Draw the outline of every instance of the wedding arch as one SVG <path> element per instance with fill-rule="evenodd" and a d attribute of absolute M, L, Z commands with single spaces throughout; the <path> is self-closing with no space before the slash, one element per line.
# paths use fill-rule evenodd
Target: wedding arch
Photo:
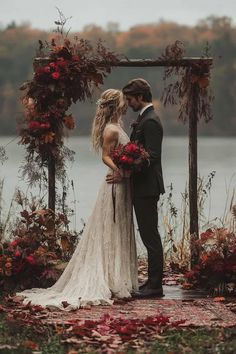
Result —
<path fill-rule="evenodd" d="M 22 100 L 25 110 L 25 124 L 21 132 L 21 142 L 26 148 L 27 153 L 26 162 L 23 173 L 27 175 L 30 183 L 44 179 L 48 186 L 48 208 L 55 211 L 56 189 L 56 178 L 63 179 L 65 175 L 65 160 L 72 158 L 73 152 L 64 146 L 63 141 L 64 128 L 74 129 L 75 123 L 73 116 L 67 112 L 73 102 L 82 101 L 92 96 L 94 86 L 102 86 L 104 77 L 108 75 L 113 67 L 164 67 L 164 80 L 166 84 L 161 100 L 164 104 L 179 105 L 179 120 L 183 122 L 188 121 L 189 127 L 189 199 L 190 233 L 192 241 L 198 239 L 199 229 L 198 223 L 197 182 L 198 169 L 197 162 L 197 125 L 199 120 L 204 119 L 207 123 L 211 118 L 211 105 L 212 97 L 209 84 L 210 78 L 210 70 L 214 61 L 206 54 L 202 57 L 185 57 L 183 44 L 178 41 L 167 47 L 163 55 L 156 59 L 127 59 L 121 58 L 103 46 L 100 41 L 94 49 L 88 41 L 75 37 L 72 43 L 62 32 L 59 40 L 52 39 L 50 43 L 43 43 L 39 40 L 39 50 L 34 61 L 34 76 L 31 80 L 23 84 L 21 88 L 24 92 Z M 198 257 L 191 241 L 191 265 L 196 264 Z"/>

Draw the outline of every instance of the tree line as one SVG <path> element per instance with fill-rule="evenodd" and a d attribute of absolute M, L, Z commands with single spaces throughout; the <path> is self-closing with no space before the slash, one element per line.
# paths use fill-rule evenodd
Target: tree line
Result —
<path fill-rule="evenodd" d="M 85 26 L 81 32 L 68 34 L 72 36 L 76 35 L 80 38 L 87 39 L 94 43 L 101 38 L 109 48 L 125 57 L 132 58 L 158 58 L 163 52 L 168 44 L 172 44 L 178 39 L 186 45 L 186 56 L 201 56 L 208 42 L 210 49 L 210 54 L 214 59 L 214 66 L 212 72 L 212 87 L 215 98 L 213 105 L 213 121 L 207 124 L 200 122 L 199 129 L 201 135 L 222 136 L 230 136 L 235 135 L 236 127 L 236 102 L 235 98 L 236 86 L 236 28 L 229 17 L 216 17 L 212 16 L 198 22 L 196 26 L 179 25 L 175 23 L 162 21 L 152 24 L 137 25 L 126 31 L 120 31 L 117 23 L 109 23 L 106 29 L 93 24 Z M 19 88 L 26 80 L 32 77 L 33 73 L 32 62 L 36 52 L 39 40 L 50 40 L 56 34 L 31 28 L 29 24 L 17 25 L 13 22 L 0 30 L 0 135 L 17 135 L 17 127 L 23 116 Z M 187 135 L 187 127 L 177 121 L 177 107 L 163 108 L 160 99 L 164 86 L 162 78 L 164 73 L 162 68 L 115 68 L 105 81 L 104 88 L 122 88 L 131 78 L 142 77 L 149 81 L 152 86 L 155 106 L 161 118 L 167 135 Z M 85 135 L 90 134 L 91 124 L 96 108 L 96 98 L 100 93 L 96 91 L 93 102 L 79 103 L 71 109 L 77 121 L 77 127 L 74 134 Z M 136 117 L 130 110 L 127 115 L 127 122 L 131 121 Z"/>

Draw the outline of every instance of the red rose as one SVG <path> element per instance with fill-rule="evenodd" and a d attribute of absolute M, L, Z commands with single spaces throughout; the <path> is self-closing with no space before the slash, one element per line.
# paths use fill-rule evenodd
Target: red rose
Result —
<path fill-rule="evenodd" d="M 31 130 L 39 129 L 40 127 L 40 123 L 37 121 L 33 121 L 29 122 L 28 128 Z"/>
<path fill-rule="evenodd" d="M 128 159 L 129 159 L 127 156 L 123 155 L 122 157 L 121 155 L 120 162 L 123 163 L 128 163 Z"/>
<path fill-rule="evenodd" d="M 46 73 L 50 73 L 51 70 L 50 66 L 45 66 L 44 69 L 45 74 Z"/>
<path fill-rule="evenodd" d="M 30 255 L 26 257 L 27 262 L 31 264 L 31 265 L 35 265 L 36 263 L 36 261 L 34 257 L 32 256 L 34 255 Z"/>
<path fill-rule="evenodd" d="M 127 162 L 130 166 L 131 165 L 134 163 L 134 159 L 131 157 L 127 157 Z"/>
<path fill-rule="evenodd" d="M 133 158 L 129 156 L 123 155 L 122 157 L 121 155 L 120 162 L 122 163 L 129 164 L 127 165 L 132 165 L 134 163 L 134 159 Z"/>
<path fill-rule="evenodd" d="M 55 68 L 57 67 L 56 63 L 52 62 L 49 64 L 50 68 L 56 69 Z"/>
<path fill-rule="evenodd" d="M 19 241 L 21 240 L 17 239 L 13 241 L 9 244 L 14 247 L 16 246 L 21 242 Z"/>
<path fill-rule="evenodd" d="M 66 67 L 67 65 L 67 61 L 63 58 L 58 58 L 57 65 L 58 63 L 58 66 L 62 67 Z"/>
<path fill-rule="evenodd" d="M 59 80 L 60 74 L 57 70 L 56 72 L 55 72 L 51 75 L 53 79 L 57 80 L 58 78 Z"/>
<path fill-rule="evenodd" d="M 137 153 L 139 151 L 139 147 L 135 144 L 133 143 L 131 143 L 127 145 L 125 150 L 129 153 Z"/>
<path fill-rule="evenodd" d="M 18 250 L 15 252 L 15 257 L 17 257 L 17 258 L 21 256 L 22 253 Z"/>

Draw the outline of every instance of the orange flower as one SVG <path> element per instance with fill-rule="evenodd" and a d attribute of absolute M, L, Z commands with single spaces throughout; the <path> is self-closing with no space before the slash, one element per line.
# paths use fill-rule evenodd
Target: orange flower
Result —
<path fill-rule="evenodd" d="M 63 118 L 64 124 L 65 124 L 66 128 L 71 130 L 75 128 L 75 121 L 72 115 L 68 115 L 70 116 L 66 116 Z"/>
<path fill-rule="evenodd" d="M 62 46 L 54 46 L 53 49 L 53 51 L 57 53 L 61 51 L 61 49 L 62 51 L 64 47 Z"/>
<path fill-rule="evenodd" d="M 44 140 L 45 144 L 50 143 L 52 143 L 54 141 L 55 133 L 51 132 L 49 132 L 47 133 L 42 135 L 42 139 Z"/>
<path fill-rule="evenodd" d="M 30 340 L 27 340 L 22 343 L 24 347 L 29 348 L 27 349 L 37 350 L 39 349 L 39 345 L 36 343 Z"/>
<path fill-rule="evenodd" d="M 212 300 L 215 302 L 221 302 L 225 301 L 225 297 L 216 297 Z"/>
<path fill-rule="evenodd" d="M 200 255 L 202 256 L 200 257 L 202 262 L 205 263 L 208 261 L 209 256 L 206 254 L 202 254 L 204 255 Z"/>

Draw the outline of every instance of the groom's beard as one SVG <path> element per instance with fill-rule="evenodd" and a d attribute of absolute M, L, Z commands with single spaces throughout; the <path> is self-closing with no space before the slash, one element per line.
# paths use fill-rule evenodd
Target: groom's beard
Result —
<path fill-rule="evenodd" d="M 136 107 L 132 106 L 131 107 L 134 112 L 139 112 L 142 108 L 141 104 L 140 106 L 134 106 Z"/>

